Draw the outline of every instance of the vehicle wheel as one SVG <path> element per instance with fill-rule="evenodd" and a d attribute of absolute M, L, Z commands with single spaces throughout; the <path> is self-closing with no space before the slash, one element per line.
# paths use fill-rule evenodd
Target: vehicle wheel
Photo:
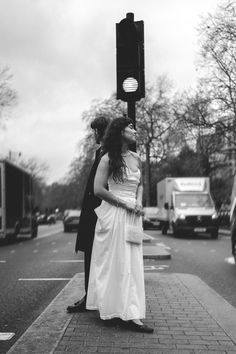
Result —
<path fill-rule="evenodd" d="M 163 223 L 162 230 L 162 235 L 167 235 L 168 230 L 169 226 L 168 223 Z"/>
<path fill-rule="evenodd" d="M 37 237 L 38 235 L 38 227 L 34 227 L 31 232 L 31 239 L 33 239 Z"/>
<path fill-rule="evenodd" d="M 211 234 L 211 238 L 214 239 L 218 239 L 218 230 L 214 230 Z"/>
<path fill-rule="evenodd" d="M 7 236 L 7 240 L 12 241 L 10 242 L 14 242 L 16 240 L 17 236 L 20 232 L 20 224 L 18 223 L 16 223 L 14 233 L 10 234 Z"/>
<path fill-rule="evenodd" d="M 180 236 L 180 232 L 176 230 L 175 226 L 173 224 L 173 235 L 175 238 L 179 238 Z"/>
<path fill-rule="evenodd" d="M 8 234 L 6 237 L 6 241 L 8 242 L 12 242 L 16 241 L 17 235 L 16 233 L 11 233 L 13 234 Z"/>

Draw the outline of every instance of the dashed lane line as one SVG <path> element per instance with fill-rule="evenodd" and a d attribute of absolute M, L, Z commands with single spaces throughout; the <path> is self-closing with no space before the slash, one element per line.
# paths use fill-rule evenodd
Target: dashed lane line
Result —
<path fill-rule="evenodd" d="M 8 332 L 0 332 L 0 341 L 10 340 L 15 334 L 16 333 Z"/>
<path fill-rule="evenodd" d="M 0 263 L 6 263 L 6 260 L 0 260 Z"/>
<path fill-rule="evenodd" d="M 156 246 L 160 246 L 166 249 L 170 249 L 172 248 L 168 246 L 161 242 L 157 243 L 156 242 Z"/>
<path fill-rule="evenodd" d="M 18 281 L 67 281 L 73 279 L 71 278 L 19 278 Z"/>
<path fill-rule="evenodd" d="M 51 263 L 80 263 L 84 262 L 84 260 L 50 260 Z"/>
<path fill-rule="evenodd" d="M 225 262 L 229 263 L 230 264 L 234 264 L 235 266 L 235 260 L 233 256 L 231 256 L 226 258 L 225 257 Z"/>
<path fill-rule="evenodd" d="M 149 266 L 144 266 L 144 271 L 157 270 L 166 270 L 164 269 L 168 268 L 170 267 L 167 265 L 151 265 Z"/>

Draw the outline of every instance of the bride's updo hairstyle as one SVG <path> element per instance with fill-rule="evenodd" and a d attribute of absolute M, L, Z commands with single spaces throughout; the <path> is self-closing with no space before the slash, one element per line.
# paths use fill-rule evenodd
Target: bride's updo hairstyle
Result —
<path fill-rule="evenodd" d="M 111 175 L 115 182 L 120 183 L 118 182 L 123 182 L 123 177 L 125 173 L 125 168 L 126 166 L 123 158 L 122 157 L 122 131 L 129 125 L 134 123 L 130 118 L 126 117 L 119 117 L 111 121 L 107 128 L 103 142 L 103 150 L 104 154 L 108 152 L 109 162 L 109 175 Z"/>

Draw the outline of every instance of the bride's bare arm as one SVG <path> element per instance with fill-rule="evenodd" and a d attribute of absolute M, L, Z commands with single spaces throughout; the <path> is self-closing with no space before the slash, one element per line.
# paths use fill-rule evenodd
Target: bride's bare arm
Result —
<path fill-rule="evenodd" d="M 106 189 L 107 186 L 109 174 L 109 160 L 108 155 L 104 155 L 101 160 L 98 166 L 94 182 L 94 192 L 96 196 L 109 203 L 118 207 L 122 207 L 130 211 L 134 211 L 133 208 L 126 203 L 115 196 L 110 192 Z"/>
<path fill-rule="evenodd" d="M 140 182 L 137 189 L 137 194 L 136 198 L 137 202 L 138 205 L 142 206 L 143 189 L 142 174 L 142 165 L 140 157 L 138 155 L 139 168 L 141 173 L 140 174 L 141 178 L 140 176 Z"/>

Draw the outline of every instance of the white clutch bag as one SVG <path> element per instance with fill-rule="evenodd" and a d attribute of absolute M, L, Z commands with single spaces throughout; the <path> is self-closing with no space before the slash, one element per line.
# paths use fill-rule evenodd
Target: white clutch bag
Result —
<path fill-rule="evenodd" d="M 133 225 L 127 225 L 126 228 L 126 241 L 130 243 L 139 244 L 141 244 L 143 240 L 143 231 L 141 227 Z"/>

